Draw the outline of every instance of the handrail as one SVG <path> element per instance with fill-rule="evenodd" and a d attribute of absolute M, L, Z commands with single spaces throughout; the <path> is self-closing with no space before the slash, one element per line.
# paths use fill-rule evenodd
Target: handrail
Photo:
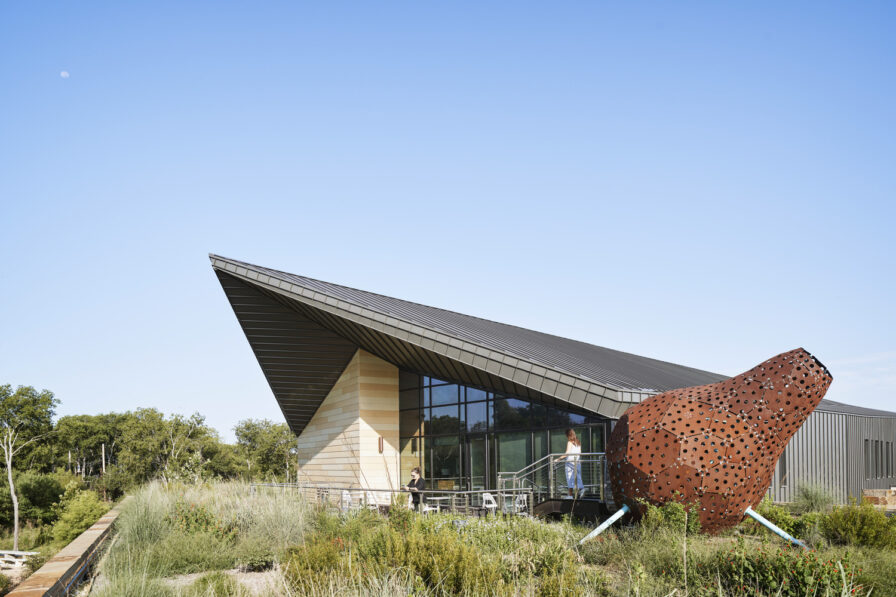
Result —
<path fill-rule="evenodd" d="M 568 463 L 567 456 L 576 456 L 576 475 L 581 471 L 582 479 L 577 479 L 573 484 L 585 488 L 585 480 L 592 481 L 586 486 L 596 490 L 599 499 L 603 500 L 606 496 L 608 473 L 605 452 L 588 452 L 570 455 L 564 452 L 548 454 L 516 472 L 499 472 L 497 476 L 499 490 L 504 491 L 528 488 L 541 499 L 546 499 L 560 497 L 559 486 L 566 477 L 563 470 L 558 473 L 556 469 Z M 584 471 L 580 465 L 586 465 Z M 581 495 L 577 490 L 576 495 Z"/>
<path fill-rule="evenodd" d="M 555 457 L 565 456 L 568 454 L 564 452 L 565 453 L 551 453 L 537 460 L 518 471 L 513 471 L 497 472 L 497 476 L 506 475 L 511 475 L 520 476 L 528 473 L 524 472 L 530 468 L 534 467 L 545 460 L 551 459 Z M 583 452 L 572 456 L 578 456 L 582 457 L 587 456 L 605 456 L 605 452 Z"/>
<path fill-rule="evenodd" d="M 408 490 L 400 489 L 368 488 L 344 485 L 327 485 L 295 483 L 262 483 L 254 482 L 249 484 L 250 488 L 259 487 L 276 487 L 306 489 L 323 489 L 332 490 L 363 491 L 387 493 L 409 493 Z M 425 494 L 471 494 L 494 493 L 497 489 L 458 490 L 436 489 L 429 489 L 427 490 L 418 490 L 418 493 Z M 523 491 L 518 489 L 507 489 L 510 491 Z"/>
<path fill-rule="evenodd" d="M 566 496 L 566 470 L 556 471 L 568 464 L 567 455 L 576 457 L 575 475 L 582 475 L 571 483 L 578 488 L 575 492 L 569 490 L 570 497 L 579 497 L 590 494 L 604 501 L 608 492 L 608 467 L 605 452 L 584 452 L 579 454 L 551 453 L 515 472 L 497 472 L 497 488 L 468 490 L 456 489 L 430 489 L 418 491 L 423 497 L 432 496 L 432 501 L 450 500 L 449 508 L 452 512 L 461 509 L 467 511 L 485 501 L 484 494 L 492 494 L 503 512 L 508 511 L 508 501 L 511 505 L 509 512 L 518 513 L 519 503 L 525 503 L 524 510 L 530 510 L 535 504 L 535 500 L 554 499 Z M 353 503 L 352 494 L 361 492 L 360 501 L 367 505 L 382 506 L 390 498 L 378 497 L 387 494 L 409 493 L 406 490 L 387 488 L 369 488 L 347 485 L 336 485 L 306 482 L 287 483 L 250 483 L 250 492 L 259 487 L 290 488 L 304 490 L 315 490 L 317 501 L 332 503 L 330 492 L 345 492 L 337 496 L 341 508 L 345 502 Z"/>
<path fill-rule="evenodd" d="M 451 501 L 445 505 L 432 505 L 424 509 L 441 511 L 443 507 L 452 513 L 461 512 L 465 513 L 485 511 L 495 513 L 530 515 L 534 496 L 531 490 L 524 488 L 498 490 L 446 490 L 432 489 L 419 491 L 424 497 L 424 503 L 428 495 L 430 503 L 438 503 L 437 495 L 441 495 Z M 336 505 L 343 510 L 352 508 L 356 504 L 352 494 L 358 495 L 358 506 L 378 509 L 389 505 L 384 498 L 380 499 L 377 494 L 384 494 L 411 496 L 409 490 L 294 483 L 250 483 L 250 491 L 255 492 L 258 487 L 305 490 L 313 491 L 311 498 L 322 504 Z M 494 502 L 491 506 L 486 504 L 485 494 L 490 494 Z"/>

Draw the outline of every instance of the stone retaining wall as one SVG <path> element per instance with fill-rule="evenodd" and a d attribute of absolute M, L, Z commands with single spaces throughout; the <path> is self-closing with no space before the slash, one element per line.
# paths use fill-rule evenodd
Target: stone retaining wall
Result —
<path fill-rule="evenodd" d="M 892 488 L 888 489 L 867 489 L 863 490 L 863 499 L 877 506 L 887 510 L 896 510 L 896 488 Z"/>

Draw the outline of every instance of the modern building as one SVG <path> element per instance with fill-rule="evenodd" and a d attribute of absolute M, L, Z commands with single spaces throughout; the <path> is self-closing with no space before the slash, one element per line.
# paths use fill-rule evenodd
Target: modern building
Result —
<path fill-rule="evenodd" d="M 299 478 L 312 483 L 372 488 L 396 488 L 407 480 L 409 468 L 420 465 L 431 487 L 442 489 L 494 489 L 498 473 L 517 471 L 551 453 L 564 452 L 566 428 L 575 428 L 586 452 L 602 452 L 611 426 L 630 406 L 662 391 L 720 381 L 726 376 L 295 275 L 210 254 L 211 263 L 291 429 L 298 435 Z M 800 482 L 826 485 L 842 501 L 861 494 L 862 489 L 895 486 L 896 414 L 823 401 L 784 451 L 770 492 L 775 499 L 788 501 Z"/>

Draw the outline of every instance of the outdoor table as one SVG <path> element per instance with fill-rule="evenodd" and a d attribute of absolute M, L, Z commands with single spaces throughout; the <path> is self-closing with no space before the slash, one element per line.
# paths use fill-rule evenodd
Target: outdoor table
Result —
<path fill-rule="evenodd" d="M 426 497 L 424 501 L 433 502 L 437 502 L 433 505 L 438 509 L 439 513 L 441 510 L 441 504 L 437 503 L 439 502 L 452 499 L 451 497 L 445 496 L 441 496 L 439 497 Z"/>

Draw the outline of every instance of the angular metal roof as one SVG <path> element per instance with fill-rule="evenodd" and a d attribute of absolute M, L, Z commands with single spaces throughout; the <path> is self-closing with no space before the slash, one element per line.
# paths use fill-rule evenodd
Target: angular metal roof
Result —
<path fill-rule="evenodd" d="M 645 397 L 666 390 L 717 382 L 726 376 L 611 349 L 258 266 L 211 254 L 210 260 L 291 427 L 298 433 L 308 421 L 350 358 L 350 353 L 357 346 L 401 367 L 472 385 L 482 386 L 548 403 L 570 406 L 614 418 Z"/>

